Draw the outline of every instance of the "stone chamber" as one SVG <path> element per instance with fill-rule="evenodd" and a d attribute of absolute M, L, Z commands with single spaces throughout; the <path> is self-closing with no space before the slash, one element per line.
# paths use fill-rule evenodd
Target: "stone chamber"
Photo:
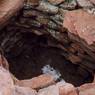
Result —
<path fill-rule="evenodd" d="M 95 53 L 94 36 L 95 17 L 94 12 L 95 4 L 92 4 L 93 0 L 91 0 L 91 2 L 82 3 L 78 0 L 75 2 L 76 0 L 65 0 L 67 1 L 61 0 L 55 0 L 47 0 L 26 0 L 23 5 L 23 8 L 19 7 L 20 11 L 13 15 L 15 13 L 12 13 L 11 19 L 5 17 L 7 21 L 4 25 L 4 27 L 0 27 L 0 66 L 1 70 L 0 73 L 3 77 L 3 72 L 6 77 L 6 73 L 7 74 L 9 78 L 11 74 L 12 81 L 14 82 L 15 91 L 13 91 L 19 94 L 12 94 L 13 95 L 19 95 L 20 91 L 21 91 L 21 95 L 27 95 L 28 91 L 33 90 L 32 94 L 28 94 L 31 95 L 44 95 L 48 93 L 46 92 L 52 93 L 56 93 L 51 91 L 53 89 L 52 86 L 56 86 L 53 90 L 59 89 L 59 91 L 55 92 L 60 94 L 58 95 L 88 95 L 90 91 L 92 94 L 90 95 L 94 95 L 93 92 L 95 93 L 94 88 L 95 90 L 95 57 L 94 59 Z M 8 62 L 9 68 L 9 70 L 7 65 L 7 69 L 8 69 L 10 75 L 9 75 L 5 72 L 1 66 L 1 64 L 6 65 L 7 60 Z M 2 59 L 2 55 L 6 60 L 5 64 L 3 64 Z M 40 90 L 45 93 L 40 94 Z M 3 23 L 0 23 L 0 26 L 3 26 Z M 8 83 L 8 90 L 10 85 Z M 61 90 L 60 84 L 63 88 Z M 47 73 L 47 76 L 43 75 Z M 52 76 L 48 76 L 49 73 Z M 61 84 L 61 81 L 63 82 L 65 83 Z M 28 85 L 29 89 L 25 87 L 27 87 Z M 88 18 L 90 18 L 90 22 L 89 20 Z M 4 66 L 5 68 L 6 70 L 6 66 Z M 69 90 L 68 88 L 70 88 L 70 92 Z M 12 90 L 10 91 L 13 93 Z M 90 6 L 90 8 L 87 7 Z M 89 12 L 90 14 L 87 13 Z M 86 28 L 84 29 L 85 26 Z M 91 38 L 90 40 L 88 39 Z M 54 79 L 51 78 L 53 77 Z M 22 94 L 25 93 L 27 94 Z M 3 94 L 6 95 L 8 94 Z"/>

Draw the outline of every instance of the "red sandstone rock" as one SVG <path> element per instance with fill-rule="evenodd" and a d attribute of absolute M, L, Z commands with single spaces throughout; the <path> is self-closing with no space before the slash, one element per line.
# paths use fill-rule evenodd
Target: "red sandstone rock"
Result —
<path fill-rule="evenodd" d="M 95 83 L 95 74 L 94 77 L 93 83 Z"/>
<path fill-rule="evenodd" d="M 26 80 L 22 80 L 17 83 L 18 85 L 26 87 L 30 87 L 34 89 L 36 89 L 44 87 L 54 83 L 54 77 L 50 75 L 46 74 L 42 74 L 44 75 L 41 75 L 37 77 L 31 78 L 33 79 Z"/>
<path fill-rule="evenodd" d="M 90 84 L 85 84 L 81 86 L 78 88 L 79 92 L 79 95 L 95 95 L 95 83 L 88 83 Z"/>
<path fill-rule="evenodd" d="M 95 41 L 95 15 L 90 14 L 82 10 L 74 10 L 76 11 L 67 12 L 66 16 L 65 14 L 64 22 L 63 26 L 67 28 L 69 31 L 71 33 L 79 37 L 83 40 L 89 45 L 92 45 Z"/>
<path fill-rule="evenodd" d="M 77 93 L 74 86 L 68 83 L 60 82 L 58 83 L 57 83 L 54 85 L 52 85 L 46 88 L 42 89 L 39 90 L 38 95 L 77 95 Z"/>
<path fill-rule="evenodd" d="M 0 67 L 0 95 L 13 95 L 13 91 L 14 87 L 13 82 L 11 76 L 7 70 L 6 70 L 2 67 Z"/>
<path fill-rule="evenodd" d="M 48 0 L 50 3 L 56 5 L 61 3 L 65 1 L 66 0 Z"/>
<path fill-rule="evenodd" d="M 5 24 L 9 19 L 11 17 L 21 8 L 22 8 L 24 1 L 25 0 L 0 0 L 0 29 L 1 27 L 1 26 L 5 25 Z"/>
<path fill-rule="evenodd" d="M 64 19 L 64 23 L 63 26 L 68 29 L 69 33 L 68 31 L 68 35 L 72 41 L 77 42 L 78 42 L 78 43 L 82 48 L 86 53 L 87 51 L 88 56 L 89 54 L 94 61 L 95 59 L 94 55 L 95 57 L 95 15 L 91 14 L 86 11 L 82 10 L 74 10 L 76 11 L 71 11 L 67 12 Z M 91 68 L 92 70 L 95 66 L 92 66 Z"/>
<path fill-rule="evenodd" d="M 77 95 L 77 92 L 75 88 L 72 84 L 66 83 L 65 84 L 65 85 L 60 87 L 59 90 L 60 88 L 59 93 L 60 91 L 59 95 Z"/>
<path fill-rule="evenodd" d="M 32 89 L 27 87 L 23 87 L 15 86 L 15 89 L 13 95 L 37 95 L 37 92 L 36 91 Z"/>

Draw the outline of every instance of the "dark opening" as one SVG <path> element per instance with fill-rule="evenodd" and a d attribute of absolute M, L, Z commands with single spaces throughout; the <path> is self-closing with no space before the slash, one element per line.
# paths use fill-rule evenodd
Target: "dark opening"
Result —
<path fill-rule="evenodd" d="M 48 37 L 46 36 L 39 36 L 35 34 L 27 32 L 25 33 L 20 32 L 19 30 L 14 32 L 15 31 L 9 31 L 3 30 L 0 35 L 1 35 L 0 39 L 1 46 L 2 46 L 6 57 L 9 63 L 10 68 L 10 72 L 12 72 L 17 78 L 21 80 L 23 79 L 27 79 L 38 76 L 38 75 L 42 74 L 42 70 L 40 70 L 44 67 L 42 66 L 49 65 L 61 73 L 61 79 L 63 79 L 67 82 L 74 84 L 76 86 L 78 86 L 87 82 L 91 82 L 93 81 L 93 77 L 91 73 L 77 65 L 72 64 L 70 61 L 66 60 L 62 53 L 66 53 L 64 51 L 59 48 L 50 46 L 48 46 Z"/>

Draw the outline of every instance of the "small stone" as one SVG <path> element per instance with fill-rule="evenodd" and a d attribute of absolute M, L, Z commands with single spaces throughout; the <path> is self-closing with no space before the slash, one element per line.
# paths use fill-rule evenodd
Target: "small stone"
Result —
<path fill-rule="evenodd" d="M 48 0 L 51 4 L 56 5 L 57 5 L 65 1 L 66 0 Z"/>

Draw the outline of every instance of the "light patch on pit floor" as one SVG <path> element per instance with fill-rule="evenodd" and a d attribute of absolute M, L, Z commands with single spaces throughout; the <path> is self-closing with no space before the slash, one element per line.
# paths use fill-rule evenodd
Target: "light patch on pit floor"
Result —
<path fill-rule="evenodd" d="M 45 65 L 44 67 L 43 65 L 42 72 L 44 74 L 49 74 L 53 76 L 55 80 L 61 79 L 60 76 L 61 78 L 61 73 L 57 70 L 56 70 L 52 67 L 49 65 Z M 62 80 L 65 82 L 63 79 Z"/>

